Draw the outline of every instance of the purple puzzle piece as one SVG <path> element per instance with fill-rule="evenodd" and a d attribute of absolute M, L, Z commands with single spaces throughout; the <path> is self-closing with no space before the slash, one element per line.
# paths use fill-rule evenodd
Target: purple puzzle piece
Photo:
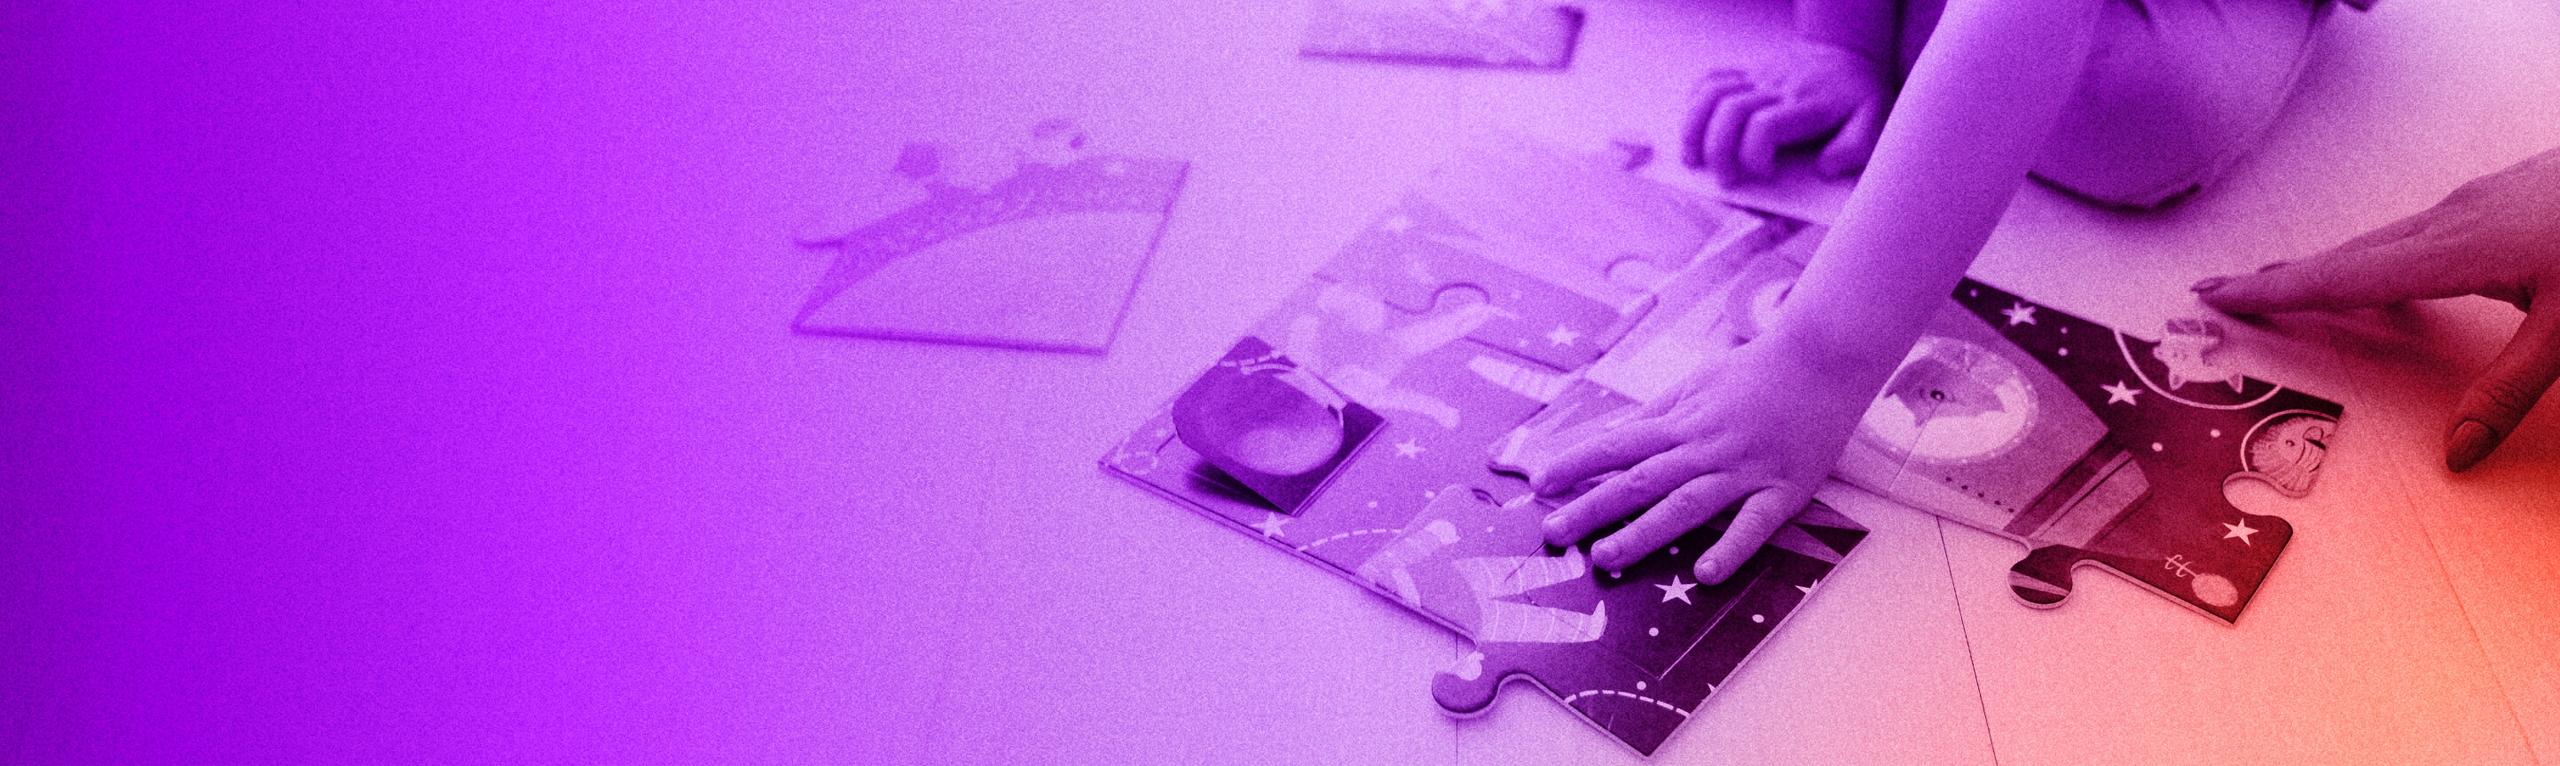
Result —
<path fill-rule="evenodd" d="M 1514 679 L 1529 681 L 1638 752 L 1650 755 L 1748 658 L 1867 534 L 1867 530 L 1817 502 L 1804 510 L 1724 582 L 1710 587 L 1686 579 L 1698 556 L 1724 532 L 1724 517 L 1678 538 L 1665 549 L 1620 572 L 1606 572 L 1525 592 L 1520 619 L 1544 619 L 1547 623 L 1503 631 L 1481 630 L 1473 653 L 1434 680 L 1434 699 L 1453 714 L 1476 714 L 1490 707 L 1499 684 Z"/>

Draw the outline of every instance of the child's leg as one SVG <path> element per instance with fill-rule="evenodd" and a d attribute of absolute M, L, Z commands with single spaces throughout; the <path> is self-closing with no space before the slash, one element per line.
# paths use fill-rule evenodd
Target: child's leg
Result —
<path fill-rule="evenodd" d="M 2151 209 L 2182 198 L 2210 181 L 2263 135 L 2293 90 L 2307 54 L 2312 31 L 2331 4 L 2320 0 L 2126 0 L 2110 3 L 2102 16 L 2092 55 L 2077 92 L 2051 137 L 2032 175 L 2067 192 L 2107 205 Z"/>

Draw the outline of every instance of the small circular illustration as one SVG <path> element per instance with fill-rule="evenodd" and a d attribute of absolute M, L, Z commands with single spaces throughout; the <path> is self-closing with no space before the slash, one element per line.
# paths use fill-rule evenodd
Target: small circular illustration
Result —
<path fill-rule="evenodd" d="M 2337 421 L 2325 415 L 2308 411 L 2292 410 L 2271 415 L 2253 427 L 2244 441 L 2242 460 L 2246 471 L 2266 481 L 2287 496 L 2300 497 L 2308 493 L 2324 461 L 2328 446 L 2337 426 Z"/>
<path fill-rule="evenodd" d="M 2212 574 L 2199 574 L 2192 578 L 2191 585 L 2198 599 L 2214 607 L 2228 607 L 2237 603 L 2239 596 L 2237 587 L 2229 580 L 2221 576 Z"/>
<path fill-rule="evenodd" d="M 1991 350 L 1971 342 L 1940 336 L 1923 336 L 1862 419 L 1860 433 L 1892 451 L 1939 462 L 1967 462 L 1997 457 L 2019 442 L 2036 418 L 2036 403 L 2027 379 L 2016 365 Z"/>

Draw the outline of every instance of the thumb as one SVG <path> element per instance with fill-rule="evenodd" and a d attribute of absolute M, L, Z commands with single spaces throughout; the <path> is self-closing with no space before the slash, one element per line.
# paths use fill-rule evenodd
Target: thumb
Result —
<path fill-rule="evenodd" d="M 2546 390 L 2560 377 L 2560 306 L 2541 306 L 2528 313 L 2522 325 L 2485 372 L 2467 388 L 2454 412 L 2454 424 L 2446 438 L 2446 466 L 2453 472 L 2465 472 L 2487 457 L 2517 426 Z"/>

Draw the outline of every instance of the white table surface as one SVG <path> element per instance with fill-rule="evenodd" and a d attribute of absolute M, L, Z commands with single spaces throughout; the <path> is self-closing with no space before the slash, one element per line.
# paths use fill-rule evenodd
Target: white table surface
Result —
<path fill-rule="evenodd" d="M 1457 71 L 1296 58 L 1301 3 L 1087 2 L 631 3 L 513 7 L 256 3 L 12 8 L 0 132 L 9 141 L 0 283 L 8 459 L 0 464 L 0 759 L 13 762 L 1006 763 L 1540 763 L 1636 760 L 1530 688 L 1513 686 L 1484 718 L 1450 720 L 1429 702 L 1429 678 L 1462 644 L 1383 599 L 1105 475 L 1093 463 L 1398 193 L 1468 137 L 1511 132 L 1587 146 L 1628 130 L 1671 136 L 1691 77 L 1764 50 L 1789 13 L 1777 0 L 1592 0 L 1582 47 L 1568 72 Z M 2025 610 L 2003 591 L 2016 545 L 1840 488 L 1829 497 L 1877 534 L 1653 759 L 1665 763 L 2527 763 L 2560 755 L 2560 407 L 2544 407 L 2477 472 L 2456 477 L 2439 467 L 2443 412 L 2516 322 L 2512 308 L 2468 300 L 2241 333 L 2235 342 L 2272 377 L 2345 403 L 2347 426 L 2312 497 L 2238 496 L 2297 527 L 2292 546 L 2238 625 L 2226 626 L 2092 571 L 2061 610 Z M 2121 216 L 2025 189 L 1974 274 L 2091 319 L 2137 329 L 2198 311 L 2185 284 L 2331 245 L 2560 140 L 2560 6 L 2545 0 L 2383 0 L 2371 14 L 2341 13 L 2288 117 L 2218 186 L 2165 215 Z M 1191 178 L 1114 348 L 1103 358 L 793 335 L 785 323 L 827 261 L 788 242 L 793 225 L 922 138 L 1001 142 L 1050 115 L 1077 115 L 1101 148 L 1193 159 Z"/>

